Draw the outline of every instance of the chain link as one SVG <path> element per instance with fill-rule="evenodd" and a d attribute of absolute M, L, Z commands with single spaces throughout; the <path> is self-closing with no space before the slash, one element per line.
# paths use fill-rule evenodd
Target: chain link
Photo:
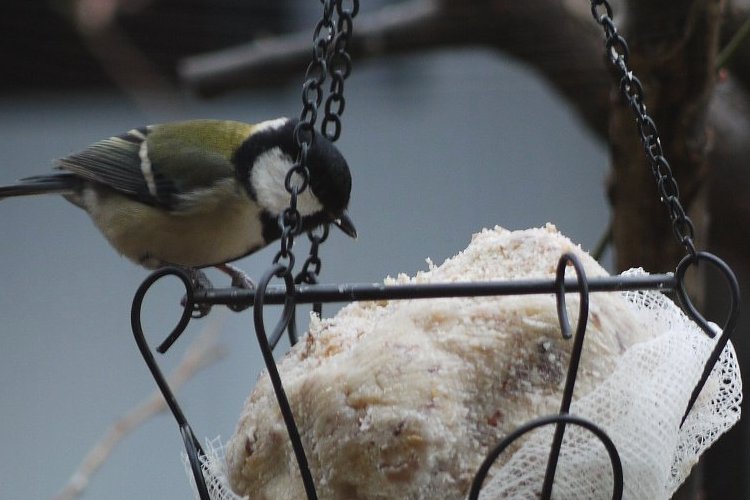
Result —
<path fill-rule="evenodd" d="M 655 122 L 648 113 L 642 84 L 628 67 L 629 50 L 626 41 L 618 32 L 613 20 L 613 9 L 607 0 L 591 0 L 591 12 L 596 22 L 603 27 L 606 40 L 606 54 L 610 62 L 620 73 L 620 90 L 635 116 L 641 141 L 648 161 L 656 181 L 661 201 L 667 208 L 675 237 L 686 249 L 690 255 L 696 256 L 694 241 L 694 227 L 679 199 L 679 189 L 671 168 L 664 154 Z"/>
<path fill-rule="evenodd" d="M 302 110 L 293 135 L 299 152 L 294 164 L 285 177 L 285 188 L 290 195 L 290 205 L 280 214 L 278 222 L 282 232 L 280 250 L 272 262 L 277 263 L 287 258 L 287 272 L 291 272 L 294 261 L 292 250 L 295 237 L 302 232 L 302 218 L 297 208 L 297 199 L 309 186 L 308 156 L 315 136 L 315 125 L 324 94 L 323 86 L 329 74 L 331 78 L 330 92 L 325 103 L 325 115 L 321 124 L 321 133 L 329 140 L 336 141 L 341 135 L 341 116 L 345 109 L 344 82 L 351 72 L 351 58 L 346 50 L 352 33 L 353 19 L 359 11 L 359 0 L 321 0 L 323 11 L 321 20 L 317 23 L 313 35 L 312 59 L 306 70 L 302 91 Z M 312 244 L 309 256 L 295 280 L 298 283 L 316 283 L 322 265 L 318 254 L 319 246 L 328 236 L 327 226 L 322 235 L 307 234 Z"/>
<path fill-rule="evenodd" d="M 322 262 L 318 254 L 320 245 L 326 240 L 329 234 L 329 225 L 323 225 L 320 234 L 310 230 L 307 234 L 311 244 L 310 252 L 308 257 L 304 263 L 300 272 L 295 279 L 296 284 L 306 283 L 307 284 L 316 284 L 318 276 L 321 270 Z"/>
<path fill-rule="evenodd" d="M 346 9 L 343 0 L 336 0 L 336 7 L 337 16 L 336 29 L 331 45 L 332 49 L 328 58 L 328 72 L 331 78 L 329 93 L 325 106 L 325 115 L 321 124 L 321 131 L 324 136 L 333 142 L 339 139 L 341 132 L 341 116 L 345 109 L 344 88 L 344 82 L 351 72 L 351 58 L 347 51 L 348 46 L 352 33 L 353 20 L 359 9 L 359 0 L 351 0 L 351 5 Z"/>

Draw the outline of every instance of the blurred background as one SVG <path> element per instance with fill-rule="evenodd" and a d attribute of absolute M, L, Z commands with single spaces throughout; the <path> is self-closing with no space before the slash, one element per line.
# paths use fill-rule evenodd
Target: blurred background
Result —
<path fill-rule="evenodd" d="M 604 189 L 609 163 L 607 147 L 580 120 L 565 100 L 530 68 L 487 48 L 448 48 L 360 62 L 355 57 L 353 73 L 347 81 L 343 133 L 339 145 L 353 169 L 352 215 L 361 236 L 355 243 L 334 230 L 322 249 L 322 282 L 373 282 L 403 272 L 411 274 L 427 268 L 426 257 L 438 263 L 464 249 L 473 234 L 485 227 L 528 228 L 550 222 L 589 251 L 605 231 L 610 217 Z M 181 58 L 284 32 L 312 31 L 320 15 L 318 2 L 242 0 L 5 0 L 0 24 L 3 76 L 0 80 L 0 146 L 4 158 L 0 184 L 49 170 L 54 159 L 76 151 L 98 140 L 140 125 L 187 118 L 226 118 L 252 122 L 300 113 L 304 64 L 288 82 L 201 99 L 181 86 L 175 71 Z M 130 330 L 129 315 L 133 293 L 148 273 L 114 253 L 82 212 L 58 197 L 5 200 L 0 205 L 0 330 L 0 443 L 0 499 L 52 498 L 66 485 L 79 463 L 110 426 L 154 391 L 155 385 L 138 352 Z M 190 339 L 208 327 L 218 327 L 225 357 L 191 378 L 177 394 L 199 439 L 229 436 L 262 367 L 249 313 L 236 314 L 216 309 L 208 318 L 193 322 L 183 338 L 162 362 L 165 372 L 176 366 Z M 182 443 L 172 416 L 163 412 L 134 431 L 115 450 L 84 491 L 82 499 L 189 498 L 191 489 L 181 459 Z M 174 283 L 159 285 L 146 303 L 146 329 L 154 343 L 164 337 L 178 316 L 181 288 Z M 237 263 L 255 278 L 267 268 L 278 248 L 274 246 Z M 392 1 L 363 1 L 361 14 L 374 12 Z M 303 237 L 295 248 L 299 259 L 308 249 Z M 211 274 L 216 285 L 225 285 L 225 277 Z M 333 314 L 336 306 L 326 306 L 323 314 Z"/>

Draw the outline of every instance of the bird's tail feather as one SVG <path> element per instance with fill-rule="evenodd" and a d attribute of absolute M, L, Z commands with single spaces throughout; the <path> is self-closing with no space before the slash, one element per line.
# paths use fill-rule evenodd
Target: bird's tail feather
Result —
<path fill-rule="evenodd" d="M 73 174 L 67 173 L 56 173 L 58 174 L 40 175 L 22 179 L 17 183 L 12 185 L 0 186 L 0 199 L 8 197 L 47 194 L 70 194 L 75 192 L 80 186 L 81 180 Z"/>

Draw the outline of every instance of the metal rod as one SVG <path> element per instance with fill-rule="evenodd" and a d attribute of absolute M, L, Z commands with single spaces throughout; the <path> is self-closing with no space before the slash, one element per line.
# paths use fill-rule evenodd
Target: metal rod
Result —
<path fill-rule="evenodd" d="M 148 291 L 155 282 L 166 275 L 175 275 L 183 282 L 187 295 L 182 316 L 178 324 L 162 345 L 167 349 L 179 336 L 185 329 L 191 317 L 192 284 L 188 275 L 182 270 L 175 268 L 163 268 L 151 274 L 140 286 L 135 295 L 131 309 L 131 325 L 136 343 L 166 403 L 179 426 L 199 496 L 200 500 L 211 500 L 202 470 L 201 457 L 207 456 L 192 430 L 166 379 L 163 375 L 152 353 L 142 327 L 141 316 L 143 301 Z"/>
<path fill-rule="evenodd" d="M 253 316 L 256 335 L 267 370 L 291 443 L 308 500 L 318 500 L 314 481 L 305 452 L 300 432 L 295 420 L 291 405 L 285 391 L 278 368 L 274 359 L 272 350 L 266 330 L 263 315 L 263 309 L 266 288 L 271 279 L 275 277 L 283 277 L 285 284 L 285 289 L 291 292 L 293 287 L 292 277 L 288 268 L 278 262 L 267 271 L 261 279 L 255 292 L 259 307 L 253 309 Z M 291 293 L 287 293 L 282 316 L 276 324 L 272 336 L 277 341 L 291 320 L 295 310 L 295 302 L 294 297 Z"/>
<path fill-rule="evenodd" d="M 364 301 L 484 296 L 554 294 L 556 286 L 553 279 L 524 280 L 480 282 L 388 285 L 375 283 L 296 285 L 295 290 L 295 302 L 299 304 Z M 590 292 L 649 290 L 675 290 L 678 285 L 677 280 L 671 273 L 631 277 L 613 276 L 593 278 L 588 279 Z M 236 288 L 198 290 L 193 293 L 195 303 L 234 305 L 254 303 L 254 292 Z M 285 303 L 286 289 L 282 286 L 273 286 L 266 290 L 264 303 L 279 305 Z M 579 292 L 579 284 L 575 278 L 565 279 L 564 288 L 566 292 Z"/>
<path fill-rule="evenodd" d="M 579 284 L 580 290 L 579 313 L 573 347 L 571 352 L 559 414 L 564 415 L 569 414 L 574 392 L 578 369 L 583 349 L 584 338 L 588 322 L 589 308 L 589 283 L 582 264 L 576 255 L 570 252 L 565 254 L 560 258 L 557 268 L 555 281 L 558 293 L 556 295 L 558 317 L 563 337 L 570 338 L 571 327 L 568 320 L 563 282 L 567 264 L 572 264 L 576 274 L 576 280 Z M 541 498 L 545 500 L 552 498 L 553 485 L 564 437 L 566 425 L 564 421 L 558 421 L 556 426 L 543 483 Z"/>

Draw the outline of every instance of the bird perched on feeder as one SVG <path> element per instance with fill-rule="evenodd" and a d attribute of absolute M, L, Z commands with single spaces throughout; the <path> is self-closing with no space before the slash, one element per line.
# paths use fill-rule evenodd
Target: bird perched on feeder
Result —
<path fill-rule="evenodd" d="M 278 218 L 290 204 L 290 195 L 285 186 L 285 179 L 299 152 L 294 133 L 298 120 L 281 118 L 255 124 L 218 120 L 194 120 L 147 126 L 95 143 L 82 151 L 56 161 L 58 172 L 26 178 L 13 185 L 0 186 L 0 198 L 42 194 L 58 194 L 89 213 L 94 223 L 116 250 L 133 261 L 149 269 L 170 265 L 193 269 L 213 266 L 232 276 L 234 285 L 251 286 L 249 279 L 240 271 L 227 263 L 253 253 L 281 236 Z M 349 236 L 356 237 L 356 230 L 347 213 L 351 187 L 351 176 L 346 160 L 332 143 L 316 131 L 307 158 L 309 185 L 298 195 L 297 208 L 301 217 L 301 230 L 309 230 L 326 223 L 333 223 Z M 300 181 L 293 175 L 292 183 Z"/>

